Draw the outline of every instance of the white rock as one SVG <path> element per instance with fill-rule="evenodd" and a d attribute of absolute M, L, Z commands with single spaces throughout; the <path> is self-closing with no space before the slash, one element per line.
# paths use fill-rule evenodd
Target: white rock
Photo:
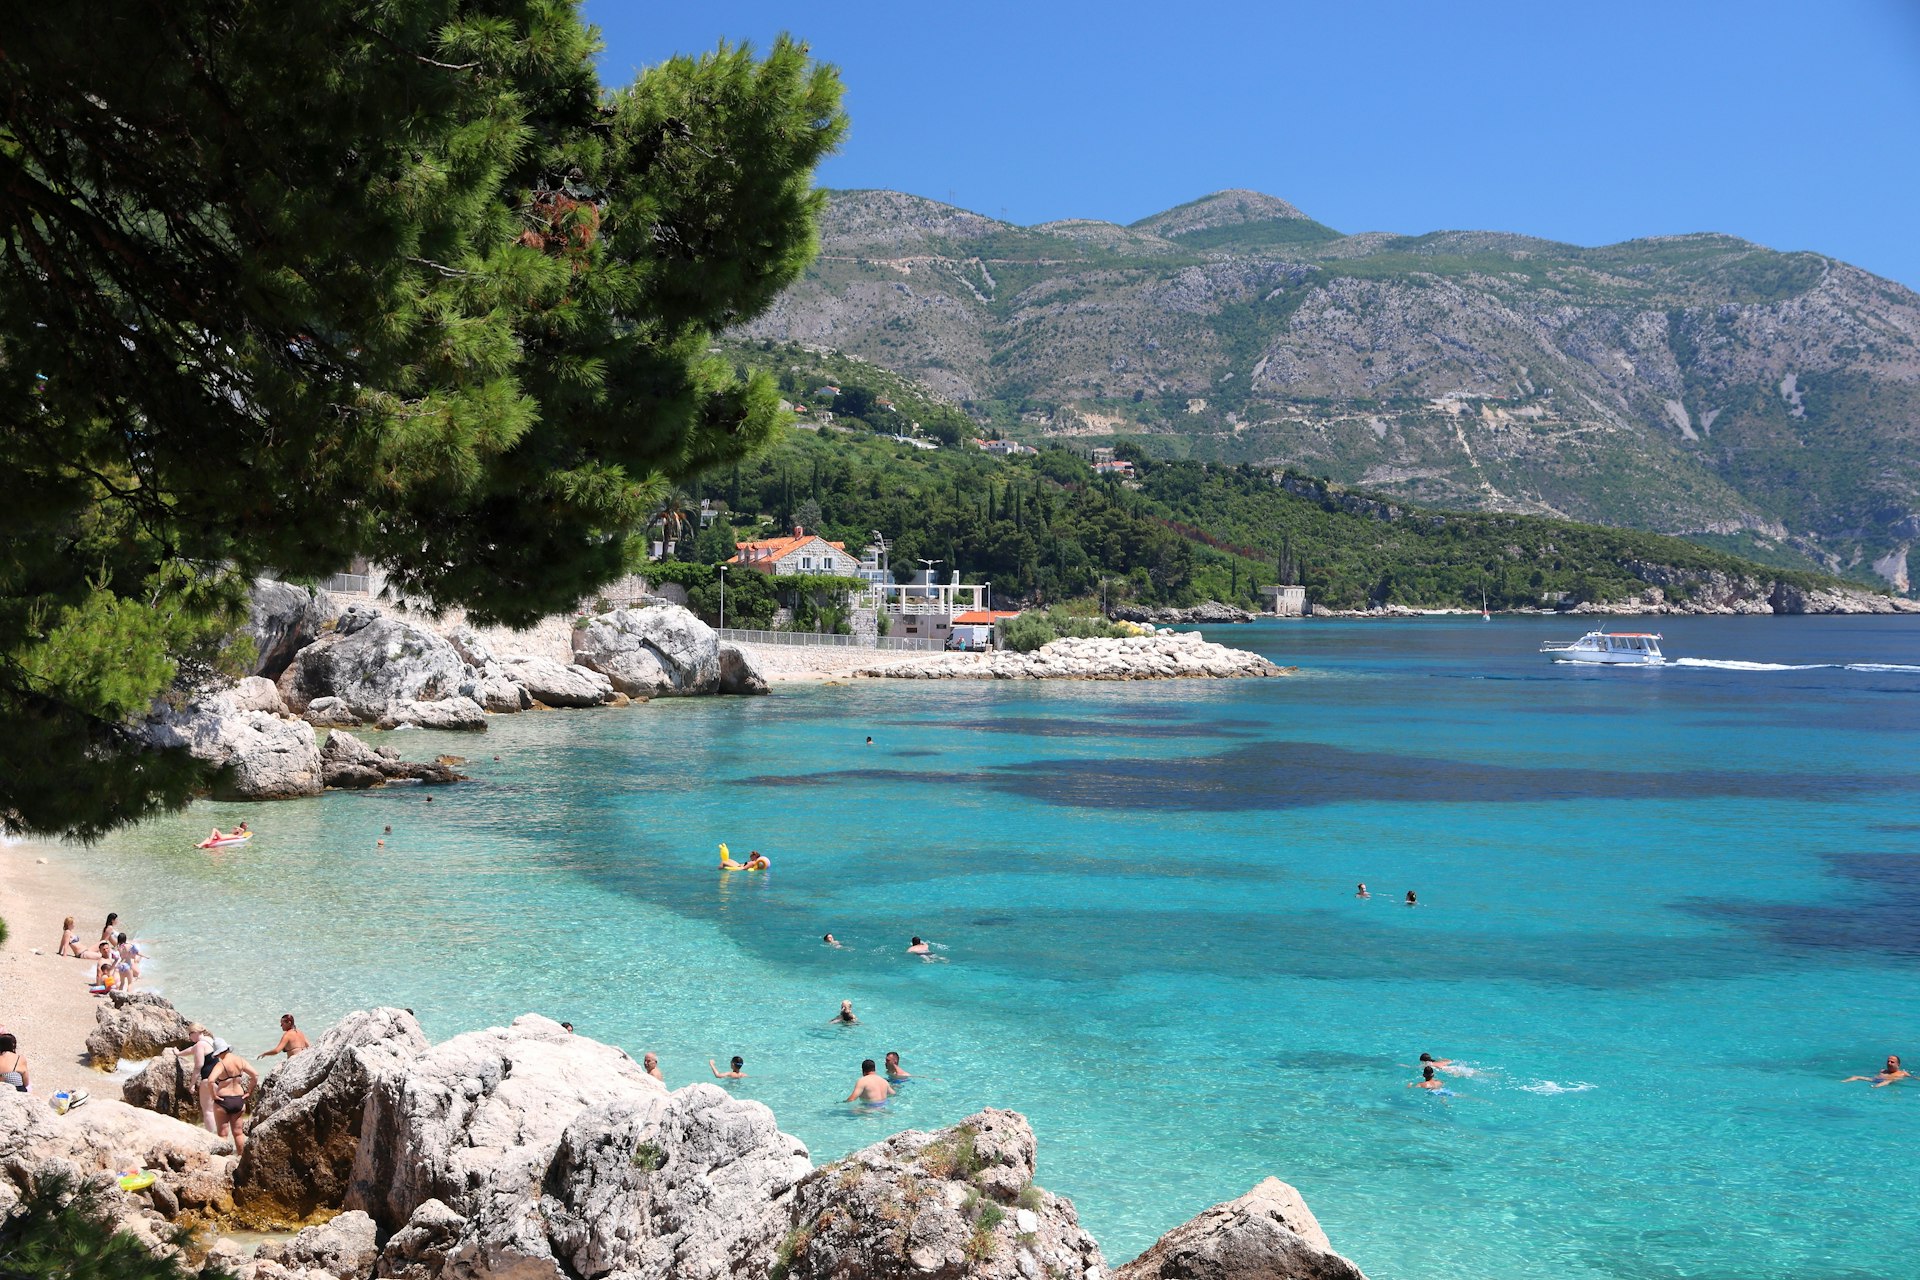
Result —
<path fill-rule="evenodd" d="M 563 664 L 551 658 L 534 656 L 509 659 L 499 665 L 507 677 L 525 688 L 532 699 L 551 707 L 590 707 L 602 705 L 611 700 L 615 689 L 608 677 L 593 669 L 579 664 Z"/>
<path fill-rule="evenodd" d="M 684 607 L 660 602 L 637 608 L 616 610 L 590 619 L 572 632 L 572 646 L 579 663 L 608 677 L 614 689 L 631 696 L 646 697 L 713 693 L 720 681 L 719 641 L 715 632 Z"/>

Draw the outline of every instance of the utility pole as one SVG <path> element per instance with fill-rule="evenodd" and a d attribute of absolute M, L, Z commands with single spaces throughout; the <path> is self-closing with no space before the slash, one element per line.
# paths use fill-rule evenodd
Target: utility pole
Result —
<path fill-rule="evenodd" d="M 719 630 L 725 630 L 725 574 L 728 567 L 723 563 L 718 566 L 720 595 L 719 604 Z"/>

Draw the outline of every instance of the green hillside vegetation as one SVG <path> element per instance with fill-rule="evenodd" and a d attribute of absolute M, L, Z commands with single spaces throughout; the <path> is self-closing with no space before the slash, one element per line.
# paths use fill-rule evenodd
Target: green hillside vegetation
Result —
<path fill-rule="evenodd" d="M 1304 583 L 1313 602 L 1334 609 L 1393 603 L 1415 607 L 1477 607 L 1535 607 L 1558 598 L 1612 602 L 1647 589 L 1634 567 L 1658 566 L 1701 581 L 1713 574 L 1810 586 L 1835 582 L 1824 575 L 1771 568 L 1677 538 L 1540 517 L 1438 512 L 1394 503 L 1306 476 L 1254 467 L 1155 460 L 1133 445 L 1119 448 L 1140 470 L 1136 484 L 1095 474 L 1083 456 L 1058 448 L 1001 460 L 970 446 L 924 451 L 857 428 L 790 432 L 760 457 L 699 483 L 701 496 L 724 501 L 732 519 L 702 533 L 685 548 L 692 563 L 653 569 L 689 587 L 695 610 L 712 619 L 713 564 L 730 553 L 732 541 L 806 524 L 858 553 L 876 531 L 891 541 L 893 567 L 910 570 L 924 559 L 992 586 L 995 605 L 1054 604 L 1087 598 L 1178 605 L 1211 598 L 1254 607 L 1259 587 L 1283 578 Z M 729 618 L 743 624 L 766 588 L 729 576 Z"/>
<path fill-rule="evenodd" d="M 770 313 L 734 333 L 755 342 L 830 332 L 835 347 L 941 391 L 981 427 L 1035 443 L 1052 440 L 1078 448 L 1134 439 L 1160 458 L 1299 470 L 1431 508 L 1538 513 L 1693 537 L 1707 545 L 1872 583 L 1920 577 L 1920 296 L 1816 252 L 1780 252 L 1723 234 L 1661 236 L 1590 248 L 1506 232 L 1341 233 L 1260 192 L 1219 192 L 1124 226 L 1079 219 L 1021 227 L 896 192 L 834 192 L 822 223 L 823 255 Z"/>

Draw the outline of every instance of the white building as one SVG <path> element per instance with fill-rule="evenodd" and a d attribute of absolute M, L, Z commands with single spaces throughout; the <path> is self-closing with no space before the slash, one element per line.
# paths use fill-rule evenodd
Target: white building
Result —
<path fill-rule="evenodd" d="M 849 577 L 860 576 L 860 562 L 838 542 L 830 542 L 816 534 L 810 534 L 797 525 L 791 537 L 737 543 L 737 555 L 729 562 L 774 575 L 825 574 Z"/>

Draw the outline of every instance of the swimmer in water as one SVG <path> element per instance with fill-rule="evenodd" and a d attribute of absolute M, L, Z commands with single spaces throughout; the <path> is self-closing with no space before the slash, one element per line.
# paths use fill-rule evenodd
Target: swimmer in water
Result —
<path fill-rule="evenodd" d="M 930 947 L 918 936 L 913 936 L 907 949 L 907 953 L 924 956 L 930 954 Z"/>
<path fill-rule="evenodd" d="M 846 1101 L 850 1103 L 857 1102 L 872 1106 L 882 1105 L 896 1090 L 876 1073 L 875 1063 L 870 1058 L 862 1061 L 862 1074 Z"/>
<path fill-rule="evenodd" d="M 659 1067 L 657 1056 L 654 1052 L 648 1052 L 643 1055 L 643 1066 L 646 1074 L 664 1083 L 664 1077 Z"/>
<path fill-rule="evenodd" d="M 1410 907 L 1418 906 L 1416 894 L 1413 890 L 1408 890 L 1406 895 L 1405 904 Z"/>
<path fill-rule="evenodd" d="M 823 944 L 832 948 L 842 948 L 842 944 L 830 932 L 823 935 Z"/>
<path fill-rule="evenodd" d="M 765 870 L 770 868 L 770 861 L 765 855 L 756 850 L 750 853 L 750 857 L 746 867 L 750 870 Z"/>
<path fill-rule="evenodd" d="M 1423 1070 L 1421 1080 L 1407 1082 L 1407 1087 L 1417 1088 L 1444 1093 L 1449 1093 L 1444 1081 L 1436 1077 L 1435 1068 L 1427 1065 Z"/>
<path fill-rule="evenodd" d="M 842 1025 L 852 1025 L 859 1022 L 853 1011 L 851 1000 L 842 1000 L 840 1006 L 839 1012 L 830 1019 L 830 1023 Z"/>
<path fill-rule="evenodd" d="M 718 868 L 724 870 L 741 870 L 748 869 L 746 864 L 734 862 L 728 846 L 725 842 L 719 844 L 719 861 Z"/>
<path fill-rule="evenodd" d="M 886 1075 L 889 1082 L 899 1082 L 911 1079 L 911 1074 L 903 1070 L 900 1064 L 900 1054 L 896 1051 L 890 1051 L 885 1054 L 884 1060 Z"/>
<path fill-rule="evenodd" d="M 874 739 L 870 735 L 865 738 L 865 745 L 874 745 Z"/>
<path fill-rule="evenodd" d="M 1429 1053 L 1424 1052 L 1419 1055 L 1418 1062 L 1420 1066 L 1438 1070 L 1446 1074 L 1460 1076 L 1470 1076 L 1477 1073 L 1472 1069 L 1451 1059 L 1437 1058 Z"/>
<path fill-rule="evenodd" d="M 743 1058 L 737 1055 L 731 1058 L 730 1072 L 724 1073 L 719 1072 L 713 1059 L 709 1060 L 710 1069 L 716 1079 L 739 1079 L 748 1078 L 742 1070 L 743 1064 Z"/>
<path fill-rule="evenodd" d="M 1855 1082 L 1860 1081 L 1871 1082 L 1871 1087 L 1877 1088 L 1889 1085 L 1899 1080 L 1911 1078 L 1911 1074 L 1902 1067 L 1900 1058 L 1896 1055 L 1889 1055 L 1885 1067 L 1872 1076 L 1855 1075 L 1846 1078 L 1841 1082 Z"/>
<path fill-rule="evenodd" d="M 1362 899 L 1370 898 L 1370 894 L 1364 882 L 1362 882 L 1357 885 L 1356 897 Z"/>

